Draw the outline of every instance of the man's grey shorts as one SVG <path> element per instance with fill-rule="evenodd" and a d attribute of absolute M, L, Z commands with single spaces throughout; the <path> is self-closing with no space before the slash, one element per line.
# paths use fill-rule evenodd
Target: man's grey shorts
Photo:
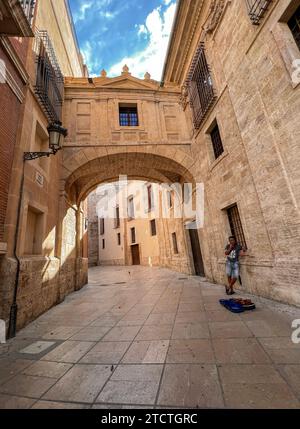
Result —
<path fill-rule="evenodd" d="M 239 264 L 240 263 L 236 262 L 227 261 L 226 264 L 226 272 L 227 276 L 233 278 L 238 279 L 239 277 Z"/>

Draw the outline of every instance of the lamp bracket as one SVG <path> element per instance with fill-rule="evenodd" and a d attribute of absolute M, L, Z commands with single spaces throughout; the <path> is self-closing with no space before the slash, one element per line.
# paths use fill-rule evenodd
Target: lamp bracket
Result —
<path fill-rule="evenodd" d="M 43 157 L 50 157 L 50 155 L 55 155 L 57 152 L 57 150 L 53 150 L 50 152 L 25 152 L 24 155 L 24 161 L 29 161 L 37 159 Z"/>

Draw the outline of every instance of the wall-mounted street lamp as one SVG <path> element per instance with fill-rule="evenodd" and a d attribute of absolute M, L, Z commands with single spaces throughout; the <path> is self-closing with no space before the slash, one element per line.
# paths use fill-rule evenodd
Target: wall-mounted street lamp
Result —
<path fill-rule="evenodd" d="M 49 146 L 50 152 L 24 152 L 24 161 L 32 160 L 43 157 L 48 157 L 51 155 L 55 155 L 58 151 L 62 149 L 63 142 L 64 138 L 68 135 L 68 130 L 62 127 L 62 123 L 57 121 L 49 125 L 47 129 L 49 136 Z"/>

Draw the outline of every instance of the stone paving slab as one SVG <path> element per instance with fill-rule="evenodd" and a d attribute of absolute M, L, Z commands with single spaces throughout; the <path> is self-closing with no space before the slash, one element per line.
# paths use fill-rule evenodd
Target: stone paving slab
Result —
<path fill-rule="evenodd" d="M 93 403 L 102 388 L 112 373 L 109 366 L 99 365 L 81 365 L 76 365 L 49 390 L 42 398 L 55 401 L 77 402 L 82 403 Z"/>
<path fill-rule="evenodd" d="M 90 283 L 75 294 L 69 295 L 63 303 L 52 309 L 18 333 L 17 337 L 0 347 L 0 408 L 68 409 L 97 408 L 101 409 L 168 408 L 300 408 L 300 345 L 292 342 L 292 320 L 299 319 L 299 309 L 281 305 L 256 297 L 250 297 L 257 305 L 256 311 L 234 315 L 219 305 L 219 300 L 226 297 L 223 286 L 214 285 L 200 278 L 187 276 L 163 268 L 127 267 L 97 267 L 90 270 Z M 51 347 L 42 351 L 36 345 L 52 343 Z M 20 353 L 23 349 L 37 352 L 28 354 Z"/>
<path fill-rule="evenodd" d="M 224 404 L 221 389 L 218 378 L 218 372 L 215 365 L 186 364 L 172 365 L 167 364 L 165 369 L 162 381 L 158 402 L 159 405 L 170 406 L 179 406 L 183 408 L 223 408 Z"/>

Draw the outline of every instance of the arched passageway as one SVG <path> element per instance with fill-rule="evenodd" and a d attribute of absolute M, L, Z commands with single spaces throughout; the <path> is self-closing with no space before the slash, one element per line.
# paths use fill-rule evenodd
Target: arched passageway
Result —
<path fill-rule="evenodd" d="M 121 152 L 120 150 L 108 155 L 96 157 L 87 162 L 83 162 L 87 157 L 80 156 L 81 165 L 75 164 L 73 158 L 70 162 L 78 167 L 68 174 L 64 181 L 64 191 L 61 197 L 61 210 L 62 228 L 60 232 L 60 241 L 62 268 L 68 280 L 63 282 L 62 286 L 69 285 L 70 290 L 80 288 L 87 282 L 88 262 L 87 228 L 86 224 L 87 212 L 86 197 L 101 184 L 118 180 L 120 176 L 125 176 L 130 180 L 143 180 L 148 182 L 172 185 L 176 183 L 182 185 L 188 183 L 195 187 L 195 180 L 189 169 L 193 159 L 185 153 L 171 147 L 168 150 L 164 149 L 162 156 L 157 150 L 154 152 L 128 151 Z M 187 220 L 192 220 L 184 218 L 161 220 L 160 224 L 164 239 L 160 241 L 160 266 L 172 268 L 182 272 L 191 274 L 195 273 L 194 265 L 191 259 L 191 244 L 184 226 Z M 176 231 L 180 252 L 174 256 L 172 249 L 172 235 Z M 74 243 L 74 249 L 70 252 L 69 242 Z M 68 158 L 66 158 L 64 164 L 67 172 L 68 164 Z M 63 296 L 70 292 L 66 289 L 61 291 Z"/>

